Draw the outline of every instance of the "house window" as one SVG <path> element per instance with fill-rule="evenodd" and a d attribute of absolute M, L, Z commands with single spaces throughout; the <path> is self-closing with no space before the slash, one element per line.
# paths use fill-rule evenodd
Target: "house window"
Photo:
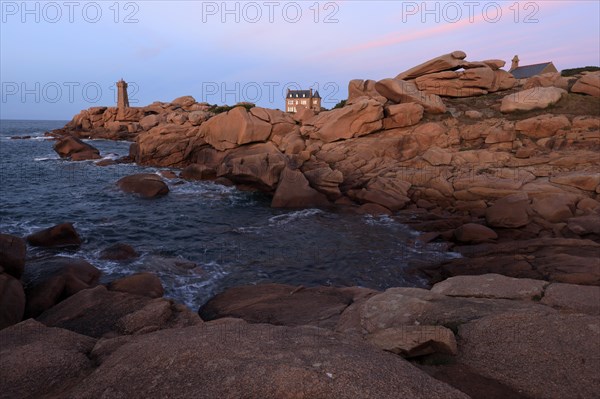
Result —
<path fill-rule="evenodd" d="M 301 103 L 301 104 L 306 105 L 307 103 L 307 101 L 306 100 L 302 100 Z"/>
<path fill-rule="evenodd" d="M 289 100 L 288 103 L 289 105 L 293 105 L 293 100 Z"/>

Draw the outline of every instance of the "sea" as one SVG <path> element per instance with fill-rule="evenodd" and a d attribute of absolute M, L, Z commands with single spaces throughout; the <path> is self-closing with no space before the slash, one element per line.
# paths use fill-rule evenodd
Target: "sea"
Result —
<path fill-rule="evenodd" d="M 83 258 L 103 272 L 101 283 L 138 272 L 148 271 L 159 275 L 165 289 L 165 295 L 196 310 L 211 297 L 229 287 L 248 284 L 277 283 L 296 285 L 359 286 L 381 290 L 396 286 L 424 287 L 428 282 L 410 270 L 456 256 L 437 244 L 418 244 L 417 233 L 390 216 L 369 216 L 314 209 L 292 210 L 273 209 L 267 196 L 207 182 L 165 179 L 171 192 L 162 198 L 146 199 L 121 192 L 115 184 L 121 177 L 137 173 L 156 173 L 171 169 L 122 164 L 101 167 L 90 161 L 73 162 L 61 159 L 52 148 L 54 142 L 43 133 L 64 126 L 68 121 L 0 120 L 0 232 L 24 237 L 36 231 L 64 222 L 72 222 L 84 241 L 78 250 L 56 250 L 28 247 L 28 263 L 35 265 L 52 256 Z M 141 257 L 127 262 L 100 260 L 99 253 L 114 243 L 125 243 L 134 247 Z M 128 154 L 130 141 L 84 140 L 98 148 L 105 159 L 116 159 Z M 14 136 L 31 136 L 27 139 L 15 139 Z"/>

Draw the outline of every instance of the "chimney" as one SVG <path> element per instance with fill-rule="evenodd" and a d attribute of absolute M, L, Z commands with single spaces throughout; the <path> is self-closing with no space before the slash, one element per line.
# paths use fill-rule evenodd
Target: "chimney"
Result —
<path fill-rule="evenodd" d="M 512 60 L 512 62 L 511 69 L 508 71 L 511 71 L 519 67 L 519 61 L 518 55 L 515 55 Z"/>

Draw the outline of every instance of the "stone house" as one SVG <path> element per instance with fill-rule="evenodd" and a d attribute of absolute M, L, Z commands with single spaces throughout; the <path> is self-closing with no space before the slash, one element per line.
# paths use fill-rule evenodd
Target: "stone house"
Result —
<path fill-rule="evenodd" d="M 558 72 L 557 68 L 556 68 L 552 62 L 546 62 L 538 64 L 527 65 L 523 66 L 519 66 L 519 59 L 516 54 L 512 61 L 511 69 L 508 71 L 517 79 L 523 79 L 531 77 L 536 75 L 540 75 L 546 73 Z"/>
<path fill-rule="evenodd" d="M 309 108 L 317 111 L 321 111 L 321 98 L 318 91 L 313 92 L 313 89 L 307 90 L 292 90 L 288 89 L 286 96 L 286 104 L 285 111 L 293 113 L 297 112 L 301 107 Z"/>

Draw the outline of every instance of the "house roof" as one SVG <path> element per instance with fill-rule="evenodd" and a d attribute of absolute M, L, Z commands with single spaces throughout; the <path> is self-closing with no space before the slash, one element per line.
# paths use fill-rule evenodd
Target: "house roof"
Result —
<path fill-rule="evenodd" d="M 539 75 L 546 67 L 552 64 L 552 62 L 546 62 L 544 63 L 536 64 L 517 67 L 509 72 L 517 79 L 529 78 L 535 75 Z"/>
<path fill-rule="evenodd" d="M 287 95 L 287 98 L 309 98 L 310 96 L 310 90 L 290 90 Z M 321 98 L 318 92 L 319 91 L 315 91 L 312 96 L 314 98 Z"/>

